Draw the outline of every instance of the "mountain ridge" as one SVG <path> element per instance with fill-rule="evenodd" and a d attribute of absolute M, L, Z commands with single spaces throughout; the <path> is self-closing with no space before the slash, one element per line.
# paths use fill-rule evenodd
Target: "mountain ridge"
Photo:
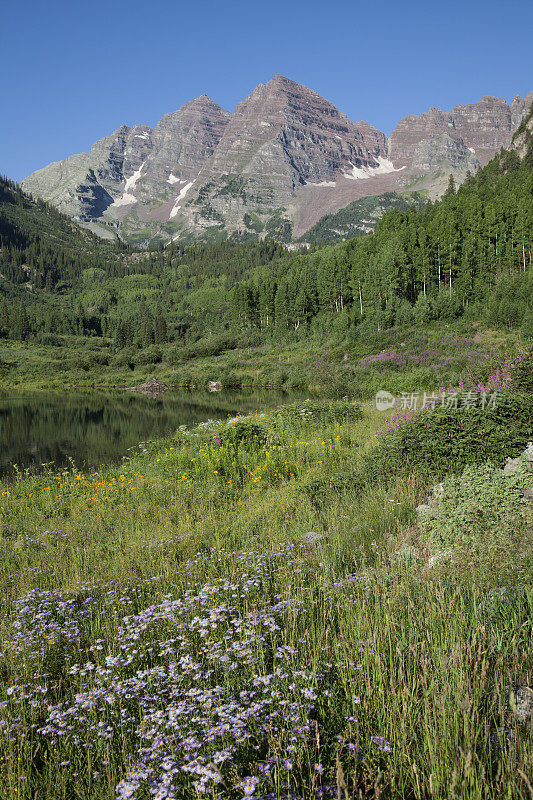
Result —
<path fill-rule="evenodd" d="M 277 73 L 270 81 L 259 85 L 229 113 L 204 93 L 163 116 L 153 128 L 146 125 L 122 126 L 108 136 L 96 141 L 88 153 L 76 154 L 37 171 L 21 182 L 25 191 L 42 198 L 98 234 L 143 245 L 154 239 L 183 241 L 273 237 L 284 242 L 299 238 L 325 215 L 333 213 L 361 198 L 392 192 L 419 191 L 434 200 L 444 193 L 450 172 L 458 184 L 482 166 L 502 147 L 507 147 L 533 100 L 533 91 L 524 98 L 515 94 L 510 104 L 500 98 L 485 95 L 479 102 L 456 106 L 448 113 L 432 106 L 428 111 L 403 117 L 389 137 L 366 121 L 355 122 L 315 91 Z"/>

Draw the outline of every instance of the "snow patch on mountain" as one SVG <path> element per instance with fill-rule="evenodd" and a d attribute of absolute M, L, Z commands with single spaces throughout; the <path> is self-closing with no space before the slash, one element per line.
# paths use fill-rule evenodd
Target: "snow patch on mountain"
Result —
<path fill-rule="evenodd" d="M 126 179 L 124 187 L 124 192 L 122 196 L 114 200 L 111 207 L 116 207 L 129 204 L 136 203 L 137 199 L 132 193 L 132 191 L 141 176 L 142 170 L 146 162 L 143 162 L 140 166 L 130 177 Z"/>
<path fill-rule="evenodd" d="M 185 185 L 180 191 L 177 197 L 169 216 L 170 219 L 174 217 L 178 214 L 180 205 L 187 193 L 193 185 L 194 180 Z"/>
<path fill-rule="evenodd" d="M 336 182 L 328 181 L 322 181 L 324 182 L 316 183 L 310 182 L 306 182 L 306 185 L 317 187 L 334 187 L 336 186 Z"/>
<path fill-rule="evenodd" d="M 167 183 L 172 184 L 170 185 L 181 182 L 181 179 L 176 176 L 172 173 L 171 173 L 167 179 Z"/>
<path fill-rule="evenodd" d="M 380 156 L 376 156 L 375 159 L 379 165 L 375 167 L 369 166 L 356 167 L 351 161 L 352 171 L 343 173 L 344 177 L 352 180 L 363 179 L 367 179 L 382 174 L 386 174 L 396 172 L 405 169 L 405 166 L 396 169 L 388 158 Z"/>
<path fill-rule="evenodd" d="M 128 193 L 124 193 L 120 198 L 115 199 L 110 207 L 115 207 L 129 204 L 137 202 L 137 198 L 133 195 Z"/>
<path fill-rule="evenodd" d="M 128 193 L 135 188 L 135 186 L 141 175 L 142 170 L 146 162 L 143 162 L 139 168 L 126 180 L 125 185 L 125 193 Z"/>

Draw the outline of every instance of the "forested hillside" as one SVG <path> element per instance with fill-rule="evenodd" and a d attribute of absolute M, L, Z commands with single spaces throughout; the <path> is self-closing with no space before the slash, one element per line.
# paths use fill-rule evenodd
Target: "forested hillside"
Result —
<path fill-rule="evenodd" d="M 3 277 L 16 285 L 29 283 L 35 288 L 53 291 L 57 284 L 74 279 L 84 267 L 104 266 L 111 272 L 120 261 L 120 254 L 131 250 L 123 245 L 106 242 L 78 226 L 48 203 L 41 200 L 34 200 L 22 191 L 21 187 L 6 178 L 0 176 L 0 264 Z"/>
<path fill-rule="evenodd" d="M 380 220 L 373 235 L 353 239 L 311 254 L 295 256 L 279 265 L 278 270 L 258 269 L 252 279 L 236 286 L 231 297 L 234 324 L 284 331 L 312 323 L 326 328 L 332 325 L 339 330 L 363 323 L 375 330 L 438 318 L 451 319 L 470 309 L 492 323 L 511 327 L 522 326 L 530 332 L 533 328 L 533 276 L 532 269 L 533 211 L 533 149 L 530 140 L 523 160 L 513 151 L 503 152 L 474 177 L 469 177 L 457 192 L 452 179 L 444 198 L 419 210 L 403 212 L 392 210 Z"/>
<path fill-rule="evenodd" d="M 205 335 L 251 330 L 262 339 L 288 339 L 306 332 L 378 331 L 396 325 L 455 318 L 466 312 L 491 324 L 522 329 L 529 335 L 533 329 L 533 274 L 531 270 L 533 229 L 533 151 L 526 122 L 520 131 L 522 160 L 515 151 L 503 152 L 456 191 L 452 178 L 444 199 L 419 208 L 388 211 L 378 223 L 375 232 L 320 249 L 313 245 L 294 253 L 269 240 L 245 244 L 231 242 L 187 247 L 177 243 L 147 251 L 99 240 L 41 201 L 35 202 L 5 178 L 0 183 L 0 336 L 21 340 L 64 333 L 113 338 L 116 347 L 141 347 L 177 340 L 193 341 Z"/>
<path fill-rule="evenodd" d="M 7 178 L 0 179 L 0 337 L 27 339 L 40 334 L 117 335 L 119 345 L 124 339 L 120 328 L 126 331 L 125 342 L 129 341 L 129 330 L 146 331 L 143 340 L 156 341 L 156 326 L 163 340 L 183 335 L 191 326 L 222 325 L 229 319 L 227 291 L 246 274 L 255 268 L 286 256 L 285 248 L 271 241 L 238 244 L 225 242 L 211 245 L 186 247 L 177 244 L 148 251 L 138 250 L 121 242 L 107 242 L 80 228 L 50 205 L 40 200 L 35 201 Z"/>
<path fill-rule="evenodd" d="M 318 246 L 334 244 L 347 239 L 373 232 L 378 221 L 385 213 L 393 209 L 405 211 L 412 207 L 420 208 L 424 203 L 426 199 L 420 194 L 416 192 L 401 194 L 393 192 L 388 192 L 382 195 L 364 197 L 349 204 L 344 208 L 333 214 L 325 215 L 308 231 L 301 237 L 300 242 L 312 243 Z"/>

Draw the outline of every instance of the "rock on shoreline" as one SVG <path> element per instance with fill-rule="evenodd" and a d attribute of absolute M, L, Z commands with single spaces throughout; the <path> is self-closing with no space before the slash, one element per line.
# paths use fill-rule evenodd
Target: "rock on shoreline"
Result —
<path fill-rule="evenodd" d="M 152 397 L 158 397 L 166 393 L 170 387 L 163 382 L 156 379 L 152 379 L 145 383 L 135 386 L 125 388 L 124 390 L 127 391 L 137 392 Z"/>

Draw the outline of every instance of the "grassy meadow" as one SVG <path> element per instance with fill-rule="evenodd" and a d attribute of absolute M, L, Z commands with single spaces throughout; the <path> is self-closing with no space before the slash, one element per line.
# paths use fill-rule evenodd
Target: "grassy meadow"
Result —
<path fill-rule="evenodd" d="M 21 459 L 47 427 L 66 433 L 68 413 L 45 408 L 44 389 L 63 394 L 66 404 L 98 387 L 116 387 L 113 415 L 116 431 L 124 422 L 136 443 L 120 464 L 30 472 L 29 467 L 0 482 L 0 800 L 533 800 L 533 732 L 523 720 L 523 694 L 533 704 L 533 451 L 533 311 L 531 216 L 533 150 L 523 122 L 521 151 L 503 152 L 456 191 L 452 180 L 442 199 L 411 212 L 394 210 L 379 222 L 374 233 L 308 252 L 289 252 L 273 241 L 180 243 L 139 251 L 122 243 L 103 243 L 43 202 L 35 201 L 10 180 L 0 178 L 0 419 Z M 129 413 L 138 398 L 120 390 L 154 378 L 176 387 L 204 389 L 214 380 L 227 387 L 305 389 L 309 399 L 239 414 L 222 392 L 215 422 L 180 424 L 169 438 L 150 441 L 145 423 L 155 408 L 144 398 L 144 420 Z M 386 398 L 396 397 L 395 406 L 379 411 L 374 397 Z M 18 402 L 31 412 L 2 416 Z M 110 424 L 98 430 L 114 443 Z M 429 396 L 427 408 L 412 406 Z"/>
<path fill-rule="evenodd" d="M 208 335 L 196 341 L 183 340 L 158 346 L 115 349 L 112 340 L 101 337 L 45 335 L 26 342 L 0 338 L 0 389 L 7 391 L 44 390 L 99 386 L 124 387 L 138 384 L 154 377 L 176 387 L 205 387 L 213 380 L 220 380 L 225 387 L 272 387 L 320 389 L 327 393 L 367 399 L 383 388 L 393 392 L 429 390 L 464 382 L 474 384 L 488 376 L 493 367 L 527 346 L 528 340 L 519 333 L 503 329 L 489 329 L 474 322 L 459 320 L 450 324 L 434 323 L 423 326 L 396 327 L 381 331 L 370 331 L 341 339 L 332 335 L 312 335 L 305 331 L 295 332 L 293 340 L 256 340 L 252 334 L 233 335 L 229 333 Z"/>
<path fill-rule="evenodd" d="M 531 798 L 533 741 L 514 729 L 495 746 L 491 729 L 505 726 L 504 687 L 532 684 L 532 510 L 520 490 L 533 484 L 526 466 L 517 478 L 501 479 L 485 462 L 502 463 L 502 451 L 516 457 L 532 437 L 532 409 L 513 392 L 514 364 L 503 377 L 474 359 L 467 376 L 511 393 L 500 409 L 481 415 L 457 410 L 450 445 L 444 434 L 452 418 L 378 412 L 371 402 L 315 399 L 218 423 L 205 423 L 164 440 L 143 443 L 118 467 L 21 476 L 0 486 L 2 564 L 0 797 L 34 800 L 254 797 L 259 798 Z M 420 525 L 414 510 L 447 471 L 467 475 L 460 487 L 443 485 L 459 515 L 451 533 L 438 518 Z M 431 466 L 432 441 L 413 445 L 409 432 L 434 421 L 443 428 L 442 447 L 449 447 L 449 470 Z M 504 585 L 522 587 L 514 604 L 489 604 L 487 592 Z M 428 559 L 444 542 L 454 550 L 430 568 Z M 413 361 L 391 355 L 400 364 L 395 392 Z M 479 474 L 462 473 L 471 461 L 479 465 Z M 418 360 L 416 370 L 432 369 Z"/>

